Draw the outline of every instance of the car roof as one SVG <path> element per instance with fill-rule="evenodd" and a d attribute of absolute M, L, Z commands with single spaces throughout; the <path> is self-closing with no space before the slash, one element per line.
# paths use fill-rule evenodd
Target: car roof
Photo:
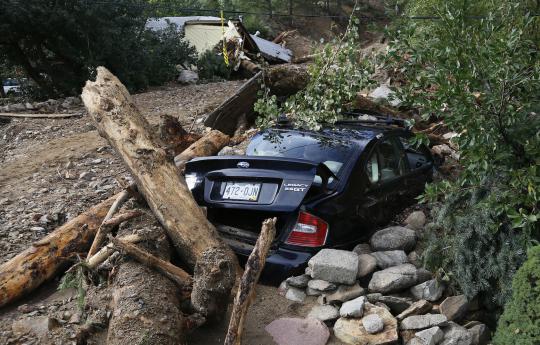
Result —
<path fill-rule="evenodd" d="M 324 126 L 317 131 L 291 127 L 288 126 L 284 127 L 279 126 L 271 129 L 272 130 L 276 130 L 293 133 L 304 134 L 315 136 L 321 136 L 342 141 L 350 141 L 363 148 L 369 144 L 372 140 L 381 134 L 398 133 L 406 134 L 407 130 L 388 126 L 369 126 L 353 124 L 336 124 L 338 125 Z"/>

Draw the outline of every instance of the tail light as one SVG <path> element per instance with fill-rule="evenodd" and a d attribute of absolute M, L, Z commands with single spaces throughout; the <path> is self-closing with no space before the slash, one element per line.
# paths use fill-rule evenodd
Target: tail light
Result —
<path fill-rule="evenodd" d="M 325 244 L 328 231 L 328 224 L 320 218 L 306 212 L 301 211 L 299 214 L 298 219 L 286 242 L 288 244 L 310 247 L 319 247 Z"/>

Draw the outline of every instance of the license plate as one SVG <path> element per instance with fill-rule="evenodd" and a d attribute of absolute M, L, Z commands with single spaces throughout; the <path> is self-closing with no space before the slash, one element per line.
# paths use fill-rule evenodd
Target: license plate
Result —
<path fill-rule="evenodd" d="M 226 182 L 222 197 L 223 199 L 236 200 L 257 201 L 260 189 L 261 183 L 254 183 L 232 182 Z"/>

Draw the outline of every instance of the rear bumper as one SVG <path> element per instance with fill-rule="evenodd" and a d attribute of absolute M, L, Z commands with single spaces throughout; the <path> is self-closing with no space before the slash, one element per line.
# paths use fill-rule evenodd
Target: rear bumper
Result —
<path fill-rule="evenodd" d="M 261 281 L 272 284 L 278 284 L 285 279 L 293 275 L 298 275 L 303 273 L 308 261 L 315 254 L 311 253 L 291 250 L 277 247 L 277 249 L 271 249 L 266 260 L 266 263 L 261 275 Z M 251 253 L 253 246 L 252 246 L 232 240 L 232 241 L 225 238 L 225 242 L 227 242 L 238 256 L 242 265 L 244 264 Z"/>

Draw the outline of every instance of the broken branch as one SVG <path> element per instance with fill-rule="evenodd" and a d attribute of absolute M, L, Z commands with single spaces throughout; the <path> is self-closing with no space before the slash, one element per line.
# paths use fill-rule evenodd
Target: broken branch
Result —
<path fill-rule="evenodd" d="M 180 268 L 149 253 L 139 248 L 133 244 L 111 236 L 109 236 L 112 243 L 121 250 L 126 253 L 139 262 L 151 268 L 155 269 L 166 276 L 177 284 L 181 288 L 189 287 L 192 283 L 192 279 L 190 275 Z"/>
<path fill-rule="evenodd" d="M 275 226 L 277 218 L 265 220 L 262 225 L 262 229 L 254 248 L 248 259 L 234 302 L 233 309 L 224 345 L 240 345 L 246 313 L 253 296 L 255 287 L 265 264 L 266 258 L 276 232 Z"/>
<path fill-rule="evenodd" d="M 108 221 L 121 206 L 129 197 L 129 193 L 127 190 L 123 190 L 119 195 L 109 210 L 102 223 L 98 229 L 95 237 L 90 249 L 88 253 L 88 257 L 93 256 L 97 251 L 101 245 L 106 236 L 107 230 L 106 226 L 103 224 Z"/>

